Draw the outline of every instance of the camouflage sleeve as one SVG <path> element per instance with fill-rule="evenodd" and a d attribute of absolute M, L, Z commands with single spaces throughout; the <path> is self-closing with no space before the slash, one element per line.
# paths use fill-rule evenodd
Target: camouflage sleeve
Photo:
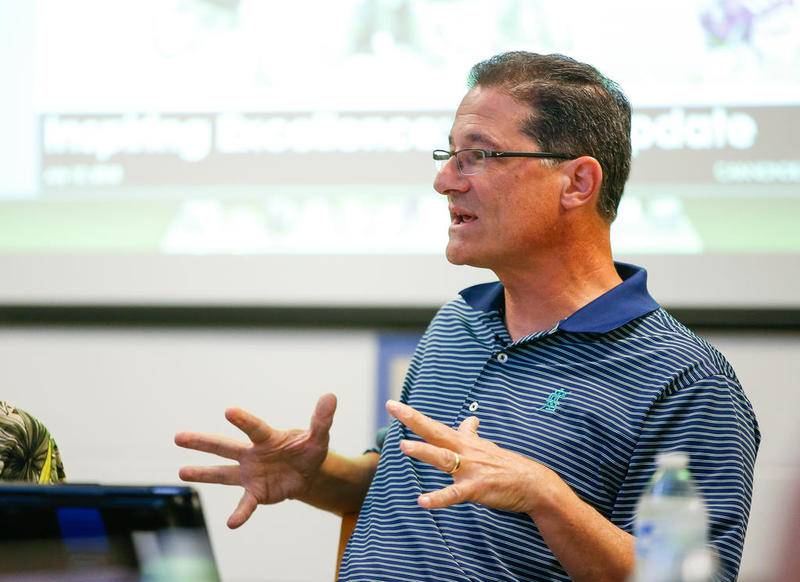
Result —
<path fill-rule="evenodd" d="M 45 426 L 33 416 L 5 402 L 0 401 L 0 480 L 9 481 L 24 481 L 45 484 L 58 483 L 65 480 L 65 473 L 59 450 L 55 441 Z"/>

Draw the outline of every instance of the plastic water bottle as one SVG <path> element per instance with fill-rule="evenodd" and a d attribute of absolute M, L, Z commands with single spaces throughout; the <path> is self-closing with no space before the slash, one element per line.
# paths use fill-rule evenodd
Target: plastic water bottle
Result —
<path fill-rule="evenodd" d="M 713 576 L 714 564 L 713 555 L 706 546 L 708 524 L 705 504 L 694 484 L 688 469 L 689 458 L 686 453 L 671 452 L 658 455 L 656 472 L 637 507 L 635 527 L 636 545 L 636 563 L 633 581 L 638 582 L 704 582 Z"/>

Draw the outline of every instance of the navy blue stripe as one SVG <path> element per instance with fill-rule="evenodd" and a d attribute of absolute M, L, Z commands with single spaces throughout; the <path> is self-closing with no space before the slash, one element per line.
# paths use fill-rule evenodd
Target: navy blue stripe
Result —
<path fill-rule="evenodd" d="M 690 468 L 709 508 L 711 543 L 719 552 L 723 568 L 720 580 L 734 580 L 740 560 L 752 492 L 752 474 L 760 435 L 754 414 L 731 367 L 719 353 L 659 308 L 642 314 L 607 332 L 594 332 L 591 322 L 583 322 L 580 333 L 567 330 L 563 321 L 556 329 L 511 342 L 497 311 L 480 309 L 460 298 L 441 308 L 419 343 L 407 375 L 402 399 L 427 415 L 454 428 L 473 413 L 480 418 L 480 436 L 551 467 L 584 499 L 619 527 L 632 532 L 636 504 L 654 469 L 656 454 L 666 450 L 680 450 L 690 454 Z M 386 434 L 379 465 L 342 563 L 340 580 L 448 580 L 569 580 L 529 517 L 470 504 L 432 511 L 421 509 L 416 502 L 418 494 L 451 484 L 450 476 L 400 453 L 399 440 L 416 437 L 395 421 Z M 632 312 L 614 307 L 619 298 L 605 298 L 590 309 L 605 323 L 613 319 L 602 314 Z M 548 408 L 548 397 L 563 390 L 566 396 Z M 467 408 L 475 401 L 479 407 L 474 413 Z M 496 358 L 501 352 L 509 356 L 505 362 Z M 645 300 L 636 309 L 651 307 Z"/>

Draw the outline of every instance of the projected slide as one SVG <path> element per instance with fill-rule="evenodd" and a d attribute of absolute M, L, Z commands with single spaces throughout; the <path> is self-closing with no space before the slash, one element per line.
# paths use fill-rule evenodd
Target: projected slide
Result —
<path fill-rule="evenodd" d="M 13 31 L 14 53 L 1 56 L 7 85 L 18 89 L 0 94 L 0 120 L 7 129 L 0 136 L 0 253 L 275 254 L 442 254 L 448 222 L 445 199 L 433 192 L 431 150 L 445 145 L 454 110 L 464 92 L 466 75 L 473 62 L 511 48 L 564 53 L 592 63 L 620 83 L 633 102 L 633 171 L 613 233 L 618 253 L 792 253 L 800 251 L 800 143 L 800 4 L 791 0 L 743 0 L 591 3 L 575 1 L 493 0 L 346 0 L 295 3 L 252 0 L 141 0 L 133 2 L 39 0 L 1 3 L 0 26 Z"/>

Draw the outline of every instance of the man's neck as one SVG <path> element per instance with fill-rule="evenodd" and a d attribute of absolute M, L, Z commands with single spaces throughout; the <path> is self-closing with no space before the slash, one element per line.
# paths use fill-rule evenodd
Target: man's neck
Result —
<path fill-rule="evenodd" d="M 580 260 L 562 256 L 552 256 L 528 265 L 523 269 L 497 273 L 504 286 L 505 306 L 505 322 L 511 338 L 515 341 L 532 333 L 548 330 L 560 321 L 622 282 L 609 253 L 584 254 Z"/>

